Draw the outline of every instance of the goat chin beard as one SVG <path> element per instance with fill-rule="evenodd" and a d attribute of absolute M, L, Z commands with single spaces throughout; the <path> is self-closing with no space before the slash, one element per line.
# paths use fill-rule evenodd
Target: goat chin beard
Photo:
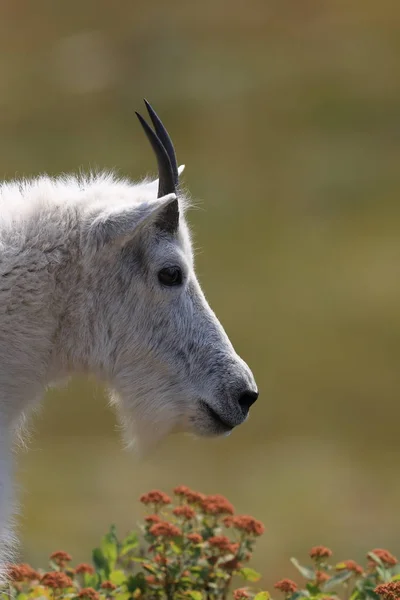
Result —
<path fill-rule="evenodd" d="M 177 415 L 166 411 L 153 411 L 143 410 L 139 407 L 134 408 L 131 412 L 124 409 L 124 404 L 116 394 L 112 394 L 111 403 L 117 408 L 117 416 L 124 446 L 127 450 L 132 451 L 140 458 L 145 456 L 158 446 L 161 441 L 168 436 L 174 433 L 185 431 L 185 427 Z"/>

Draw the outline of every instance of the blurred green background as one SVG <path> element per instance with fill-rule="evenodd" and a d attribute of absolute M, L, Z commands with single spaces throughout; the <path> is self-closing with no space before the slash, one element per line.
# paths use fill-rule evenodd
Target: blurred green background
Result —
<path fill-rule="evenodd" d="M 123 450 L 115 420 L 101 388 L 88 381 L 73 381 L 68 387 L 49 393 L 39 416 L 32 421 L 30 451 L 18 454 L 18 489 L 21 501 L 20 532 L 23 559 L 43 566 L 49 553 L 62 547 L 83 561 L 112 521 L 124 532 L 142 517 L 138 494 L 155 487 L 168 491 L 181 482 L 207 493 L 225 493 L 238 510 L 263 520 L 268 531 L 259 543 L 253 566 L 263 571 L 267 586 L 279 577 L 296 575 L 287 561 L 292 554 L 304 558 L 309 545 L 322 543 L 332 547 L 337 558 L 362 559 L 368 549 L 380 545 L 400 554 L 399 402 L 400 306 L 400 169 L 400 3 L 383 0 L 270 0 L 179 2 L 120 0 L 43 1 L 3 0 L 0 5 L 0 162 L 2 178 L 114 167 L 122 174 L 136 179 L 155 170 L 155 162 L 134 114 L 147 96 L 172 132 L 180 162 L 187 165 L 183 180 L 200 207 L 188 216 L 195 232 L 198 274 L 208 298 L 242 357 L 253 367 L 261 394 L 248 422 L 228 439 L 209 442 L 175 436 L 141 460 Z"/>

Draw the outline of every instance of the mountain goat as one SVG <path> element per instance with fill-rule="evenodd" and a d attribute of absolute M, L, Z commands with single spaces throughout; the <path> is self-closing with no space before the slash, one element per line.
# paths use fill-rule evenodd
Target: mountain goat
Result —
<path fill-rule="evenodd" d="M 159 179 L 132 184 L 107 175 L 84 177 L 39 178 L 34 180 L 5 183 L 0 186 L 0 559 L 3 570 L 12 537 L 9 530 L 13 504 L 11 478 L 13 441 L 31 408 L 37 404 L 48 385 L 73 373 L 90 373 L 107 383 L 128 443 L 149 444 L 173 431 L 190 431 L 202 436 L 227 434 L 246 419 L 250 407 L 257 399 L 258 391 L 251 371 L 234 350 L 224 330 L 207 303 L 195 275 L 189 231 L 185 219 L 186 200 L 179 189 L 179 174 L 174 149 L 169 135 L 151 106 L 145 102 L 154 130 L 137 114 L 157 159 Z"/>

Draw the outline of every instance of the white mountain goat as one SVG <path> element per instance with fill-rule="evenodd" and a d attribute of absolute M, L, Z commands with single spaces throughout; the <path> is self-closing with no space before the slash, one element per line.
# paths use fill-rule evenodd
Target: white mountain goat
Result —
<path fill-rule="evenodd" d="M 258 391 L 251 371 L 234 350 L 224 330 L 207 303 L 195 275 L 189 232 L 185 219 L 185 199 L 179 190 L 177 161 L 169 135 L 151 106 L 145 102 L 155 131 L 137 115 L 158 160 L 159 180 L 134 184 L 105 175 L 87 177 L 41 178 L 0 184 L 0 566 L 5 564 L 12 542 L 10 523 L 13 505 L 11 479 L 13 442 L 29 410 L 37 404 L 48 385 L 73 373 L 91 373 L 107 383 L 128 443 L 149 444 L 173 431 L 190 431 L 202 436 L 227 434 L 246 419 L 250 407 L 257 399 Z"/>

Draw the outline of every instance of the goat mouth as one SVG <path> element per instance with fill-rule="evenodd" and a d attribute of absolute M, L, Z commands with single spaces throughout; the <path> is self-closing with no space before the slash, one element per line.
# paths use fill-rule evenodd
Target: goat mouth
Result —
<path fill-rule="evenodd" d="M 225 433 L 225 432 L 229 432 L 233 430 L 234 426 L 223 419 L 222 419 L 220 415 L 206 403 L 204 401 L 203 406 L 205 411 L 212 421 L 217 425 L 218 429 Z"/>

